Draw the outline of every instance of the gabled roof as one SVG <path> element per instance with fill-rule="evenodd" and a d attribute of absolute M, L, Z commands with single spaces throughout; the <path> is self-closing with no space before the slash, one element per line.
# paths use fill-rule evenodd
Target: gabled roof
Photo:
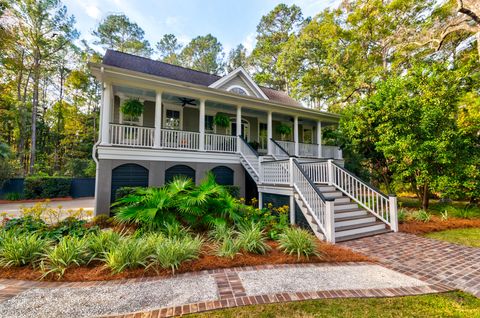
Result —
<path fill-rule="evenodd" d="M 210 85 L 208 86 L 214 88 L 219 88 L 223 86 L 236 77 L 242 78 L 246 85 L 255 93 L 256 97 L 266 99 L 270 99 L 266 95 L 261 89 L 253 80 L 243 68 L 244 67 L 238 67 L 238 68 L 226 75 L 222 77 L 218 80 Z"/>
<path fill-rule="evenodd" d="M 147 74 L 185 82 L 209 87 L 220 80 L 228 77 L 231 73 L 223 77 L 170 64 L 130 54 L 112 50 L 107 50 L 103 58 L 103 64 L 116 67 Z M 300 103 L 290 97 L 284 92 L 260 86 L 254 83 L 259 92 L 265 99 L 291 106 L 302 107 Z M 243 70 L 248 77 L 249 78 L 248 74 Z"/>

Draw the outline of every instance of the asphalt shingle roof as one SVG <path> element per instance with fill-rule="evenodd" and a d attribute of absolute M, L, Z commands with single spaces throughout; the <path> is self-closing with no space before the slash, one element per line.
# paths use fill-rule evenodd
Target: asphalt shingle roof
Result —
<path fill-rule="evenodd" d="M 221 76 L 216 75 L 190 69 L 130 54 L 112 50 L 107 50 L 103 58 L 103 64 L 152 75 L 204 86 L 208 86 L 220 79 Z M 264 87 L 260 87 L 267 97 L 272 101 L 293 106 L 301 106 L 301 104 L 289 96 L 284 92 Z"/>

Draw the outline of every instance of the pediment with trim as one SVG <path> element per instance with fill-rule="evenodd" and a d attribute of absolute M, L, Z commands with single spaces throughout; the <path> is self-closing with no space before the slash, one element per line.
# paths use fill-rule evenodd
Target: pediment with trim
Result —
<path fill-rule="evenodd" d="M 217 89 L 222 89 L 234 93 L 242 95 L 246 95 L 264 99 L 268 100 L 269 99 L 257 84 L 253 80 L 243 68 L 239 67 L 230 73 L 221 78 L 217 81 L 208 86 Z"/>

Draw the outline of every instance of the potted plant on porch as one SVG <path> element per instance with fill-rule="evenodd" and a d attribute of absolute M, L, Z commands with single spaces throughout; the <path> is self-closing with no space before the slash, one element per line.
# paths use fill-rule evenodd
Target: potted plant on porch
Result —
<path fill-rule="evenodd" d="M 223 113 L 217 113 L 214 118 L 214 124 L 218 127 L 224 128 L 228 128 L 230 124 L 230 119 L 228 115 Z"/>
<path fill-rule="evenodd" d="M 278 125 L 277 128 L 277 132 L 281 135 L 281 139 L 283 142 L 286 138 L 286 137 L 290 135 L 292 131 L 292 128 L 288 125 L 284 123 L 280 123 L 279 127 Z"/>
<path fill-rule="evenodd" d="M 144 109 L 144 104 L 138 99 L 133 98 L 129 98 L 123 102 L 120 108 L 121 112 L 125 115 L 126 115 L 132 118 L 136 118 L 140 117 L 143 113 Z"/>

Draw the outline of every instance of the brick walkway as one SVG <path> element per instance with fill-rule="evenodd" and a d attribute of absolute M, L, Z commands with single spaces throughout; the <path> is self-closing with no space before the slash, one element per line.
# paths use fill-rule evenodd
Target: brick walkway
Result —
<path fill-rule="evenodd" d="M 480 248 L 468 247 L 404 233 L 390 233 L 341 243 L 344 246 L 376 259 L 389 268 L 432 284 L 443 284 L 455 289 L 459 289 L 473 294 L 480 298 Z"/>
<path fill-rule="evenodd" d="M 442 284 L 432 284 L 423 282 L 392 272 L 384 271 L 392 271 L 370 263 L 326 263 L 321 264 L 273 265 L 243 267 L 196 272 L 176 275 L 179 279 L 186 277 L 210 276 L 214 279 L 217 291 L 217 299 L 165 307 L 149 304 L 150 308 L 156 308 L 125 314 L 104 316 L 107 317 L 168 317 L 185 314 L 239 306 L 314 299 L 341 298 L 390 297 L 444 292 L 452 289 Z M 298 270 L 297 275 L 302 275 L 312 271 L 319 271 L 330 272 L 329 268 L 338 268 L 342 265 L 345 269 L 341 271 L 353 273 L 355 277 L 361 280 L 372 280 L 372 284 L 379 284 L 378 280 L 386 279 L 383 275 L 392 277 L 396 275 L 399 280 L 390 288 L 384 288 L 392 284 L 376 287 L 359 289 L 354 283 L 348 284 L 353 288 L 328 288 L 324 290 L 312 284 L 312 289 L 289 292 L 279 289 L 273 293 L 249 294 L 241 277 L 243 273 L 264 272 L 287 270 Z M 51 309 L 58 309 L 58 304 L 49 304 L 43 301 L 33 306 L 26 295 L 31 290 L 44 290 L 40 293 L 49 293 L 49 289 L 65 288 L 63 294 L 67 294 L 68 300 L 76 303 L 75 299 L 70 298 L 71 289 L 81 290 L 83 288 L 90 289 L 99 286 L 106 286 L 152 282 L 162 283 L 165 278 L 153 277 L 117 281 L 74 283 L 21 281 L 0 279 L 0 308 L 4 308 L 9 313 L 0 311 L 0 317 L 62 317 L 66 315 L 52 314 Z M 13 301 L 22 307 L 13 307 L 6 305 Z M 14 308 L 21 309 L 24 314 L 20 315 Z M 365 273 L 366 268 L 370 268 L 370 273 Z M 77 315 L 84 317 L 89 317 L 92 315 Z M 81 312 L 90 310 L 84 307 Z M 115 302 L 120 301 L 116 297 Z M 72 316 L 78 316 L 71 312 Z M 339 282 L 343 279 L 338 277 Z M 333 282 L 337 281 L 329 279 Z"/>

